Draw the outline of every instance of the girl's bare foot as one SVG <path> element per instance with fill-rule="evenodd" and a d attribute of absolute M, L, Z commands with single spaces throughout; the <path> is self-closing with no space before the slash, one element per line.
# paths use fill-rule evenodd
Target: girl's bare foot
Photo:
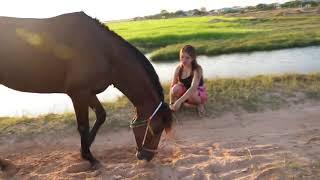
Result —
<path fill-rule="evenodd" d="M 204 117 L 206 114 L 205 108 L 203 104 L 199 104 L 197 107 L 197 109 L 199 117 Z"/>

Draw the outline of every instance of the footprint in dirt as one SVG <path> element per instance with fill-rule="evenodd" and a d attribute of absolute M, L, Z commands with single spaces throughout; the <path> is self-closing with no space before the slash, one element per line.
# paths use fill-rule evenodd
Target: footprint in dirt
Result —
<path fill-rule="evenodd" d="M 65 171 L 68 173 L 77 173 L 81 172 L 92 171 L 92 167 L 90 163 L 88 162 L 79 162 L 81 163 L 73 164 L 67 167 Z"/>
<path fill-rule="evenodd" d="M 81 162 L 79 163 L 73 164 L 65 168 L 64 172 L 64 176 L 68 176 L 72 177 L 76 179 L 80 179 L 93 178 L 97 177 L 101 175 L 101 170 L 99 169 L 103 167 L 95 168 L 93 168 L 89 162 Z"/>
<path fill-rule="evenodd" d="M 19 170 L 15 165 L 8 160 L 2 159 L 0 159 L 0 177 L 11 177 L 15 175 Z"/>

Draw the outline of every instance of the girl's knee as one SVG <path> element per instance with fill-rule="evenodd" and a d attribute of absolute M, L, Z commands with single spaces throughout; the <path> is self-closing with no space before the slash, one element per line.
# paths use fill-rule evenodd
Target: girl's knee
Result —
<path fill-rule="evenodd" d="M 201 103 L 201 99 L 197 91 L 193 93 L 188 100 L 189 103 L 196 105 Z"/>
<path fill-rule="evenodd" d="M 183 95 L 184 92 L 185 94 L 185 87 L 183 85 L 179 84 L 175 84 L 171 89 L 171 92 L 174 96 L 178 97 Z"/>

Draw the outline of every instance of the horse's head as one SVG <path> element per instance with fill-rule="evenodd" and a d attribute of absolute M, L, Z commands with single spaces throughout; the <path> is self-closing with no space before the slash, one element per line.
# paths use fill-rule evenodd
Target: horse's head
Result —
<path fill-rule="evenodd" d="M 151 116 L 149 119 L 145 120 L 140 120 L 136 119 L 131 122 L 131 127 L 133 130 L 135 137 L 137 145 L 137 151 L 136 155 L 139 160 L 145 160 L 150 161 L 154 156 L 157 152 L 158 145 L 160 141 L 161 135 L 163 131 L 164 130 L 168 131 L 171 129 L 172 121 L 172 113 L 169 107 L 166 103 L 164 103 L 159 105 L 159 106 L 160 107 L 155 110 L 154 116 Z"/>

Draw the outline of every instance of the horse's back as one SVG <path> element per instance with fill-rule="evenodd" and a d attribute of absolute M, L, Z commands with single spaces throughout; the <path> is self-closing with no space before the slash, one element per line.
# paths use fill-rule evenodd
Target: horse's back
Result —
<path fill-rule="evenodd" d="M 98 39 L 91 35 L 97 34 L 90 30 L 88 18 L 83 13 L 74 13 L 46 19 L 14 18 L 6 17 L 0 17 L 0 28 L 2 31 L 0 37 L 0 83 L 11 88 L 18 90 L 32 92 L 65 92 L 67 77 L 70 72 L 78 72 L 87 67 L 89 70 L 90 60 L 93 66 L 97 66 L 92 59 L 98 56 L 98 49 L 94 43 Z"/>

